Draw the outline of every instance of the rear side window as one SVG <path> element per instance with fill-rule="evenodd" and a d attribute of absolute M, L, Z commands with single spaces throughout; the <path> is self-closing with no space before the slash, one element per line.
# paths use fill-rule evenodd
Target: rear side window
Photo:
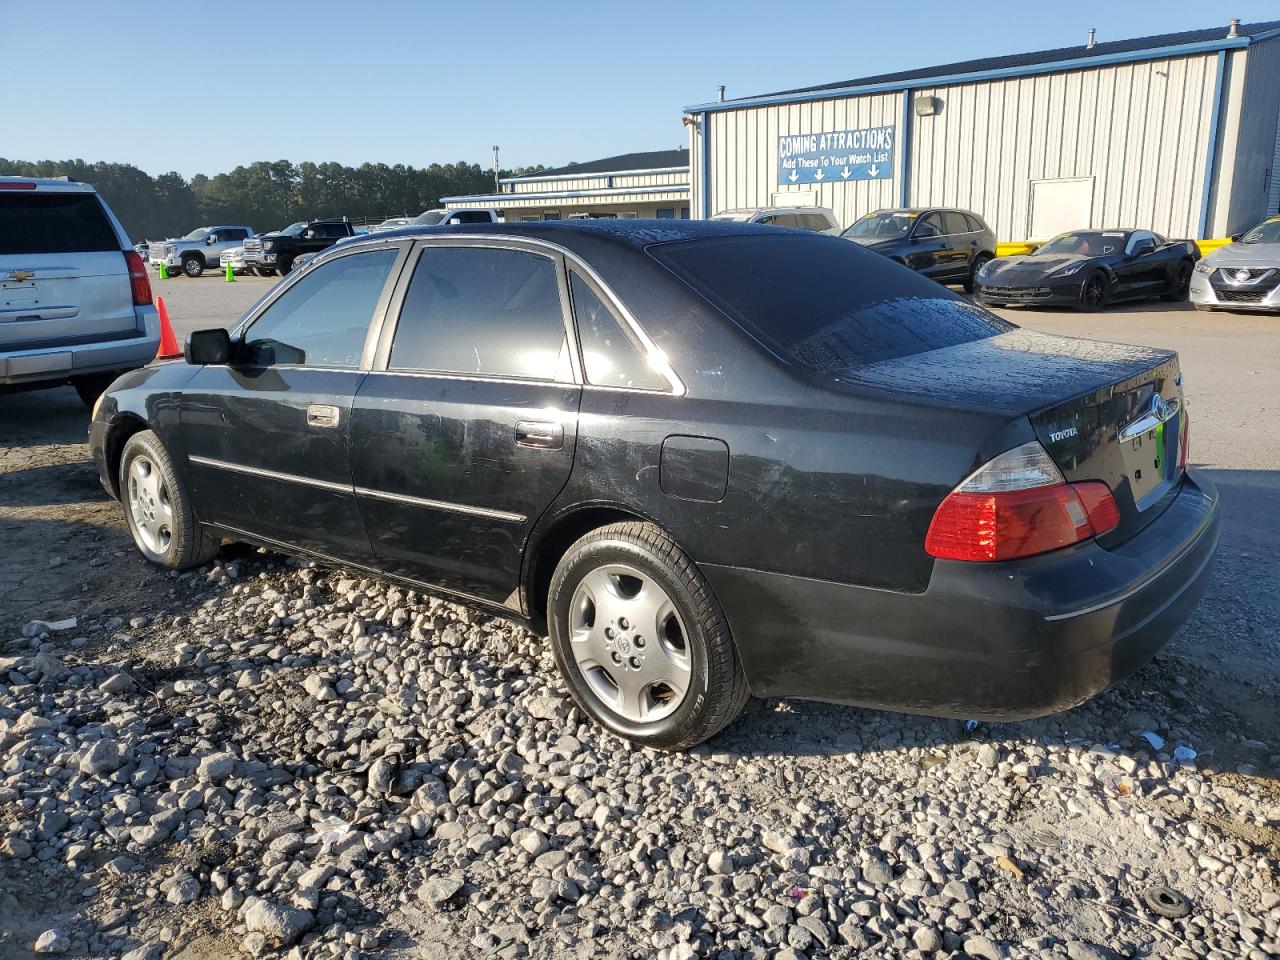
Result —
<path fill-rule="evenodd" d="M 952 211 L 944 214 L 945 233 L 952 235 L 961 234 L 970 232 L 970 226 L 966 217 L 961 213 Z"/>
<path fill-rule="evenodd" d="M 249 364 L 318 366 L 346 368 L 358 368 L 372 315 L 398 253 L 397 249 L 386 249 L 339 257 L 319 266 L 298 280 L 264 311 L 246 332 L 241 361 Z"/>
<path fill-rule="evenodd" d="M 66 253 L 121 251 L 121 245 L 96 194 L 88 193 L 62 193 L 31 191 L 0 191 L 0 255 L 13 254 Z"/>
<path fill-rule="evenodd" d="M 986 227 L 980 219 L 973 215 L 969 214 L 964 214 L 965 218 L 972 232 L 981 232 L 987 229 Z"/>
<path fill-rule="evenodd" d="M 1016 328 L 987 311 L 939 288 L 937 284 L 842 239 L 817 235 L 806 237 L 736 237 L 677 242 L 649 247 L 651 254 L 784 360 L 815 371 L 835 371 L 987 338 Z"/>
<path fill-rule="evenodd" d="M 574 311 L 587 382 L 595 385 L 641 389 L 663 390 L 664 382 L 653 370 L 624 330 L 620 321 L 587 281 L 574 271 L 570 283 Z"/>
<path fill-rule="evenodd" d="M 469 247 L 429 247 L 423 250 L 406 294 L 390 353 L 390 369 L 573 382 L 573 378 L 555 260 L 522 250 Z"/>

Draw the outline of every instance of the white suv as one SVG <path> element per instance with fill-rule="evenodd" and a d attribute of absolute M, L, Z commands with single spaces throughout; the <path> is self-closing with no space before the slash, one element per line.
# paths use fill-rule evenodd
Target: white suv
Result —
<path fill-rule="evenodd" d="M 804 229 L 831 234 L 839 234 L 841 229 L 833 211 L 828 208 L 816 207 L 768 207 L 766 208 L 746 208 L 722 211 L 710 219 L 720 221 L 746 222 Z"/>
<path fill-rule="evenodd" d="M 91 185 L 63 180 L 0 177 L 0 392 L 71 383 L 89 406 L 119 373 L 146 365 L 156 354 L 161 335 L 145 264 L 111 211 Z"/>

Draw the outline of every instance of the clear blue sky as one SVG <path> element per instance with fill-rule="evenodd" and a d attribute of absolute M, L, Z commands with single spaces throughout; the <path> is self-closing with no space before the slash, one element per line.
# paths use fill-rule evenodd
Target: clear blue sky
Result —
<path fill-rule="evenodd" d="M 978 57 L 1082 44 L 1091 25 L 1106 40 L 1222 25 L 1233 15 L 1247 22 L 1280 18 L 1276 0 L 1126 2 L 1085 0 L 999 4 L 940 2 L 820 3 L 812 7 L 772 0 L 648 0 L 628 3 L 488 0 L 482 3 L 326 0 L 180 3 L 0 2 L 0 99 L 0 156 L 25 160 L 78 158 L 132 163 L 149 172 L 215 173 L 256 160 L 407 163 L 491 161 L 491 144 L 501 144 L 503 166 L 565 163 L 642 150 L 674 148 L 688 142 L 680 121 L 682 106 L 713 99 L 717 83 L 734 97 Z"/>

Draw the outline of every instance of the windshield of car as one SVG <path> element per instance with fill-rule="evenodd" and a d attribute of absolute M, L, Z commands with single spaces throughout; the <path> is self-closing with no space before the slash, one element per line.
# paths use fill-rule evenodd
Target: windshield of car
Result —
<path fill-rule="evenodd" d="M 781 358 L 814 371 L 834 371 L 910 355 L 998 335 L 1017 328 L 915 273 L 894 267 L 879 255 L 833 237 L 784 235 L 712 238 L 655 245 L 650 253 Z"/>
<path fill-rule="evenodd" d="M 1034 253 L 1038 256 L 1075 256 L 1094 257 L 1114 255 L 1124 249 L 1128 235 L 1125 231 L 1078 231 L 1059 235 L 1041 246 Z"/>
<path fill-rule="evenodd" d="M 892 239 L 906 237 L 919 214 L 904 212 L 881 211 L 866 215 L 856 221 L 841 234 L 845 237 L 862 238 Z"/>
<path fill-rule="evenodd" d="M 1280 218 L 1273 218 L 1260 224 L 1248 232 L 1241 238 L 1240 242 L 1248 244 L 1257 243 L 1280 243 Z"/>
<path fill-rule="evenodd" d="M 296 222 L 278 231 L 278 234 L 289 236 L 298 236 L 306 226 L 307 222 Z"/>
<path fill-rule="evenodd" d="M 181 238 L 182 240 L 198 240 L 202 239 L 210 232 L 210 228 L 197 228 Z"/>
<path fill-rule="evenodd" d="M 429 225 L 439 224 L 445 218 L 445 211 L 425 211 L 413 220 L 416 224 Z"/>

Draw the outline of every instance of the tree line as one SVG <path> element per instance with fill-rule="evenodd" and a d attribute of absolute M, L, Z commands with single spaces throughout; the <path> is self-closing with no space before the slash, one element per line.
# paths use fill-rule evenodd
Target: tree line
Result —
<path fill-rule="evenodd" d="M 331 163 L 260 161 L 212 176 L 197 174 L 188 180 L 172 171 L 154 177 L 129 164 L 72 160 L 17 161 L 0 158 L 0 176 L 65 177 L 93 184 L 108 203 L 133 241 L 179 236 L 206 224 L 246 224 L 258 232 L 277 229 L 304 218 L 349 216 L 354 220 L 416 214 L 440 205 L 440 197 L 493 192 L 493 173 L 474 163 L 433 164 L 421 168 L 400 164 L 367 163 L 354 167 Z M 503 177 L 542 171 L 544 166 L 499 171 Z"/>

